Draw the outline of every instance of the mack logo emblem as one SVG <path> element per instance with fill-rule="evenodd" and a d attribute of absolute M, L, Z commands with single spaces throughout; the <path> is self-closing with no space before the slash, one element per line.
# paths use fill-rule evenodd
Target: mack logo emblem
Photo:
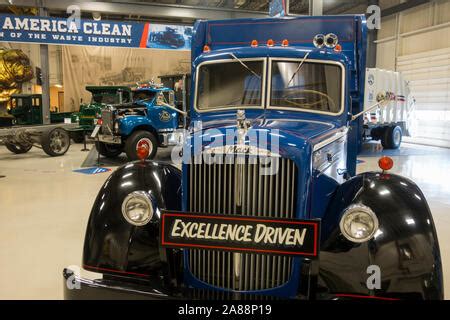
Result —
<path fill-rule="evenodd" d="M 314 257 L 318 256 L 319 226 L 320 222 L 316 220 L 304 220 L 282 219 L 229 215 L 218 215 L 191 213 L 163 211 L 161 217 L 161 245 L 165 247 L 188 248 L 198 248 L 231 251 L 236 252 L 248 252 L 285 255 Z"/>
<path fill-rule="evenodd" d="M 206 154 L 232 154 L 253 155 L 263 157 L 280 157 L 280 155 L 276 153 L 266 149 L 259 148 L 255 146 L 243 144 L 241 145 L 229 145 L 221 146 L 205 149 Z"/>
<path fill-rule="evenodd" d="M 166 122 L 171 120 L 171 116 L 169 112 L 163 110 L 159 113 L 159 117 L 161 121 Z"/>

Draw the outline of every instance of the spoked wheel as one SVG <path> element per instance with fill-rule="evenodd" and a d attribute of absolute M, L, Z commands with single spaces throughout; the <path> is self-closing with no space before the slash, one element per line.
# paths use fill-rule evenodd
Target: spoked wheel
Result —
<path fill-rule="evenodd" d="M 70 137 L 69 133 L 65 130 L 61 128 L 53 128 L 46 131 L 42 134 L 41 140 L 41 144 L 44 152 L 53 157 L 60 156 L 64 155 L 68 150 L 70 146 Z"/>
<path fill-rule="evenodd" d="M 6 148 L 10 151 L 16 154 L 21 154 L 26 153 L 32 148 L 32 144 L 21 144 L 5 143 Z"/>

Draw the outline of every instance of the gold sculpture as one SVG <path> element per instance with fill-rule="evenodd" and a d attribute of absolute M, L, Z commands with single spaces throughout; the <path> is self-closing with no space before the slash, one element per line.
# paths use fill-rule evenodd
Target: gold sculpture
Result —
<path fill-rule="evenodd" d="M 21 92 L 23 83 L 33 79 L 33 70 L 28 56 L 20 49 L 12 49 L 0 48 L 0 103 L 4 103 L 9 101 L 12 94 L 16 94 Z"/>

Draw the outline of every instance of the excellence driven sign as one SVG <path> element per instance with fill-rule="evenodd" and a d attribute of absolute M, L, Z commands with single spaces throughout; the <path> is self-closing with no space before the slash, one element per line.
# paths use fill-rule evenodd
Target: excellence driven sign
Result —
<path fill-rule="evenodd" d="M 302 220 L 255 217 L 236 215 L 217 215 L 190 213 L 173 212 L 162 212 L 161 219 L 161 245 L 165 247 L 197 248 L 221 250 L 236 252 L 247 252 L 301 256 L 313 258 L 318 256 L 318 247 L 320 222 L 316 220 Z"/>

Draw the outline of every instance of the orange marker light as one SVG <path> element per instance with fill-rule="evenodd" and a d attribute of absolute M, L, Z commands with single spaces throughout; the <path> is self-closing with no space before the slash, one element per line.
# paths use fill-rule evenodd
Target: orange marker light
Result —
<path fill-rule="evenodd" d="M 267 46 L 272 47 L 273 47 L 275 43 L 273 39 L 269 39 L 267 42 Z"/>
<path fill-rule="evenodd" d="M 100 127 L 103 123 L 103 121 L 101 118 L 97 120 L 97 125 L 100 125 Z"/>
<path fill-rule="evenodd" d="M 149 151 L 150 147 L 147 142 L 143 141 L 139 143 L 136 150 L 138 158 L 142 161 L 143 161 L 148 158 L 149 154 Z"/>
<path fill-rule="evenodd" d="M 281 45 L 284 47 L 287 47 L 289 45 L 289 41 L 286 39 L 283 40 Z"/>
<path fill-rule="evenodd" d="M 251 45 L 251 47 L 258 47 L 258 41 L 256 40 L 252 40 Z"/>
<path fill-rule="evenodd" d="M 208 45 L 204 45 L 203 50 L 204 53 L 208 53 L 212 50 L 211 49 Z"/>
<path fill-rule="evenodd" d="M 335 52 L 341 52 L 342 50 L 342 46 L 339 44 L 337 44 L 334 49 Z"/>
<path fill-rule="evenodd" d="M 393 161 L 390 157 L 384 156 L 380 158 L 378 162 L 379 167 L 384 171 L 390 170 L 393 166 L 394 162 Z"/>

